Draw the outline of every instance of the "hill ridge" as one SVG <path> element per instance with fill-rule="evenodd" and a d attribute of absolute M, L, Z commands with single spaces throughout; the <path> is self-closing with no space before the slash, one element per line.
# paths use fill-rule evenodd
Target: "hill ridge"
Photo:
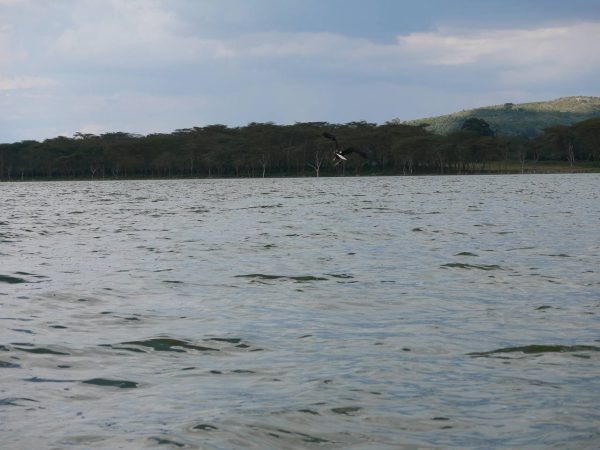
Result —
<path fill-rule="evenodd" d="M 600 97 L 579 95 L 562 97 L 546 101 L 518 103 L 508 103 L 486 106 L 454 112 L 449 114 L 412 120 L 403 122 L 409 125 L 429 124 L 427 129 L 437 134 L 445 134 L 459 130 L 465 120 L 472 117 L 483 119 L 488 122 L 496 134 L 503 135 L 524 135 L 530 137 L 540 134 L 545 128 L 555 125 L 569 125 L 592 118 L 600 117 Z"/>

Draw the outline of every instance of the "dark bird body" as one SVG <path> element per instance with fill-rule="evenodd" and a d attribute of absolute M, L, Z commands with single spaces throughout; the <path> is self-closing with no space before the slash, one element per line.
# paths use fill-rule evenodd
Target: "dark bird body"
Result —
<path fill-rule="evenodd" d="M 327 132 L 323 132 L 322 136 L 333 141 L 335 145 L 333 160 L 334 166 L 336 166 L 347 160 L 345 156 L 355 152 L 364 158 L 367 158 L 367 154 L 364 152 L 353 147 L 349 147 L 344 150 L 340 150 L 339 144 L 337 138 L 332 134 Z"/>

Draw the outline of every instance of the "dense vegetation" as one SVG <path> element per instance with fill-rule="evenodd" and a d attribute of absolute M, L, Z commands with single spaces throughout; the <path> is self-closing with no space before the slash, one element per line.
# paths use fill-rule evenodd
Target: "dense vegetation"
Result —
<path fill-rule="evenodd" d="M 584 120 L 600 117 L 600 97 L 578 96 L 576 97 L 563 97 L 552 101 L 516 104 L 510 103 L 462 111 L 442 116 L 427 118 L 406 122 L 411 125 L 428 124 L 428 130 L 438 134 L 446 134 L 460 129 L 464 121 L 471 117 L 475 117 L 485 120 L 497 135 L 508 135 L 534 137 L 542 133 L 546 128 L 557 125 L 570 125 Z"/>
<path fill-rule="evenodd" d="M 297 123 L 293 125 L 277 125 L 270 123 L 251 123 L 243 127 L 232 128 L 222 125 L 181 129 L 169 134 L 134 135 L 121 132 L 98 135 L 78 134 L 72 137 L 57 137 L 40 142 L 28 141 L 0 145 L 0 180 L 20 180 L 66 178 L 175 177 L 279 176 L 353 174 L 467 173 L 534 170 L 539 161 L 548 160 L 564 161 L 571 165 L 584 161 L 589 166 L 600 167 L 600 119 L 592 119 L 570 126 L 558 125 L 547 129 L 535 138 L 494 136 L 482 120 L 467 121 L 463 130 L 444 135 L 433 134 L 421 126 L 412 126 L 396 122 L 379 125 L 363 122 L 354 122 L 342 125 L 323 123 Z M 336 167 L 332 161 L 334 142 L 323 137 L 323 132 L 334 133 L 342 149 L 351 146 L 359 151 L 348 155 L 348 160 Z"/>

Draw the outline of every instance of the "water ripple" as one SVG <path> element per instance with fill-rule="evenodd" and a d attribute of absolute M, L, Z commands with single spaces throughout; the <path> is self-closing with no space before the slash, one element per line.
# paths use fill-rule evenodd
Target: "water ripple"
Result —
<path fill-rule="evenodd" d="M 0 235 L 0 393 L 0 448 L 161 448 L 254 449 L 337 448 L 386 449 L 413 448 L 595 448 L 599 440 L 600 368 L 598 327 L 600 314 L 598 295 L 600 175 L 427 177 L 345 177 L 310 179 L 100 181 L 2 184 Z"/>

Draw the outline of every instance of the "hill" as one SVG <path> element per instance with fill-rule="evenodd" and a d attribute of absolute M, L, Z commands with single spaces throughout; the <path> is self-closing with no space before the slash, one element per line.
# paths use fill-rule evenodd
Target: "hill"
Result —
<path fill-rule="evenodd" d="M 592 118 L 600 117 L 600 97 L 582 96 L 573 96 L 571 97 L 563 97 L 550 101 L 515 104 L 509 103 L 467 110 L 441 116 L 420 119 L 404 122 L 409 125 L 429 124 L 427 129 L 437 134 L 446 134 L 460 129 L 465 120 L 474 117 L 482 119 L 488 122 L 494 132 L 499 135 L 524 135 L 530 137 L 538 135 L 547 127 L 560 124 L 569 125 Z"/>

